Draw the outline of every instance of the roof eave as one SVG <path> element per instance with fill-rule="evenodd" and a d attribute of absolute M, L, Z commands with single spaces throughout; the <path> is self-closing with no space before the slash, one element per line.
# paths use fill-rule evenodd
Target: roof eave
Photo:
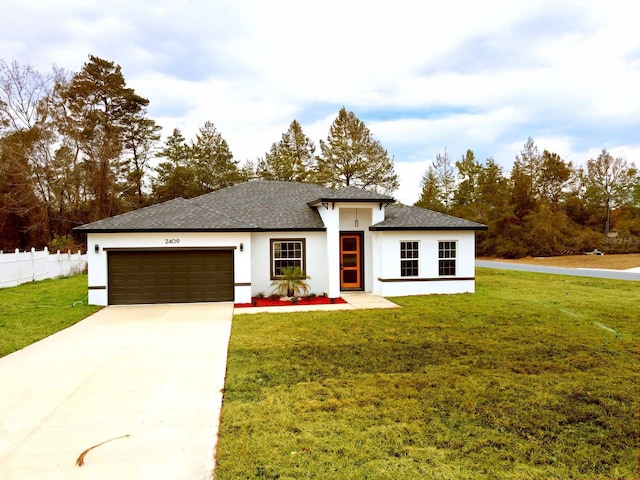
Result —
<path fill-rule="evenodd" d="M 397 201 L 393 198 L 367 199 L 343 198 L 321 198 L 308 202 L 307 201 L 307 205 L 314 207 L 321 205 L 324 203 L 371 203 L 378 204 L 382 203 L 389 204 L 394 203 Z"/>
<path fill-rule="evenodd" d="M 369 231 L 440 231 L 444 230 L 449 231 L 481 231 L 488 230 L 488 227 L 484 225 L 472 226 L 461 227 L 449 226 L 417 227 L 413 226 L 376 226 L 374 225 L 369 227 Z"/>
<path fill-rule="evenodd" d="M 289 231 L 295 232 L 296 231 L 310 231 L 314 232 L 321 231 L 326 231 L 326 227 L 314 227 L 308 228 L 304 227 L 288 228 L 283 228 L 276 227 L 272 228 L 262 228 L 257 231 L 266 232 Z"/>
<path fill-rule="evenodd" d="M 165 232 L 178 233 L 182 232 L 187 233 L 225 233 L 236 232 L 240 233 L 247 232 L 291 231 L 326 231 L 326 227 L 315 227 L 307 228 L 303 227 L 291 228 L 209 228 L 151 228 L 148 229 L 138 228 L 114 229 L 116 228 L 102 229 L 82 229 L 80 226 L 73 229 L 77 233 L 91 234 L 96 233 L 158 233 Z"/>
<path fill-rule="evenodd" d="M 84 229 L 80 227 L 77 227 L 72 230 L 78 233 L 147 233 L 170 232 L 245 232 L 260 231 L 260 228 L 220 228 L 216 229 L 208 228 L 90 228 Z"/>

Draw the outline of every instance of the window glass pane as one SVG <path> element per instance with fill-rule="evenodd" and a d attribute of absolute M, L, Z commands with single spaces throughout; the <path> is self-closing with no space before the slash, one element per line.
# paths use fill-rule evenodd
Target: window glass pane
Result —
<path fill-rule="evenodd" d="M 403 260 L 406 259 L 419 259 L 419 241 L 404 241 L 400 243 L 401 271 L 401 276 L 418 276 L 418 260 Z"/>
<path fill-rule="evenodd" d="M 456 276 L 456 253 L 457 241 L 441 241 L 439 244 L 439 276 Z"/>
<path fill-rule="evenodd" d="M 302 255 L 302 245 L 299 241 L 297 242 L 274 242 L 274 258 L 296 258 L 301 259 Z"/>
<path fill-rule="evenodd" d="M 401 263 L 401 276 L 405 277 L 406 276 L 418 276 L 418 260 L 402 260 Z"/>
<path fill-rule="evenodd" d="M 343 254 L 342 258 L 343 260 L 343 267 L 356 267 L 357 265 L 357 254 Z"/>
<path fill-rule="evenodd" d="M 439 260 L 439 275 L 444 276 L 452 276 L 456 274 L 456 264 L 455 260 Z"/>
<path fill-rule="evenodd" d="M 342 273 L 343 279 L 343 283 L 357 283 L 357 278 L 358 272 L 355 270 L 343 270 Z"/>
<path fill-rule="evenodd" d="M 301 251 L 298 244 L 293 242 L 281 243 L 281 258 L 300 258 Z"/>
<path fill-rule="evenodd" d="M 297 260 L 275 260 L 274 263 L 274 275 L 282 275 L 282 269 L 288 267 L 298 267 L 302 268 L 301 266 L 301 262 Z"/>
<path fill-rule="evenodd" d="M 304 271 L 303 256 L 303 241 L 297 240 L 293 241 L 272 241 L 272 250 L 273 254 L 272 263 L 272 272 L 273 276 L 278 276 L 282 275 L 282 269 L 286 267 L 298 267 Z"/>
<path fill-rule="evenodd" d="M 343 237 L 342 240 L 342 250 L 345 251 L 356 251 L 357 249 L 357 239 L 355 238 Z"/>
<path fill-rule="evenodd" d="M 456 258 L 456 241 L 444 241 L 439 243 L 439 258 Z"/>

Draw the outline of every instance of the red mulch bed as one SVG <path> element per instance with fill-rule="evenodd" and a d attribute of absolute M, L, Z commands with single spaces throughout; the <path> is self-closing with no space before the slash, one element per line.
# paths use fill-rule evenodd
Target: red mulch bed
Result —
<path fill-rule="evenodd" d="M 252 302 L 250 303 L 235 304 L 234 308 L 255 307 L 265 307 L 288 306 L 322 305 L 327 304 L 343 304 L 347 302 L 340 297 L 335 298 L 331 298 L 323 296 L 317 296 L 307 299 L 302 297 L 295 303 L 288 301 L 283 301 L 279 299 L 273 300 L 267 297 L 264 298 L 252 297 Z"/>

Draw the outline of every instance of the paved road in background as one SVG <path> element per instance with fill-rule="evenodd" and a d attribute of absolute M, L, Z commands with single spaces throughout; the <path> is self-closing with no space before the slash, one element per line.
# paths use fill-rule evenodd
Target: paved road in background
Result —
<path fill-rule="evenodd" d="M 494 261 L 476 260 L 476 266 L 481 267 L 522 271 L 553 274 L 589 277 L 623 280 L 640 281 L 640 273 L 621 270 L 607 270 L 579 268 L 566 268 L 524 264 Z"/>

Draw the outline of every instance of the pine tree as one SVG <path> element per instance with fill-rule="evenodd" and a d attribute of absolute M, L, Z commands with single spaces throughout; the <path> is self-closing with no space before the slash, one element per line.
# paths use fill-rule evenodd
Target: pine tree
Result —
<path fill-rule="evenodd" d="M 474 152 L 469 148 L 461 159 L 455 164 L 457 169 L 459 182 L 453 198 L 453 205 L 457 207 L 464 207 L 470 205 L 476 200 L 478 195 L 479 177 L 482 171 L 482 166 L 476 161 Z"/>
<path fill-rule="evenodd" d="M 175 129 L 165 142 L 164 148 L 158 153 L 158 157 L 165 159 L 156 166 L 156 179 L 152 182 L 154 202 L 158 203 L 180 197 L 187 198 L 193 197 L 199 195 L 199 190 L 196 183 L 196 173 L 191 161 L 192 157 L 191 147 L 186 142 L 184 137 L 179 129 Z"/>
<path fill-rule="evenodd" d="M 516 157 L 511 174 L 512 200 L 515 210 L 516 215 L 520 218 L 522 218 L 535 209 L 539 198 L 539 181 L 541 158 L 539 151 L 532 137 L 528 137 L 520 153 Z"/>
<path fill-rule="evenodd" d="M 383 193 L 390 194 L 397 189 L 399 185 L 397 176 L 394 172 L 393 160 L 379 142 L 374 140 L 368 128 L 353 112 L 349 112 L 343 107 L 332 125 L 326 142 L 320 140 L 321 156 L 317 157 L 317 165 L 314 182 L 335 188 L 353 186 Z"/>
<path fill-rule="evenodd" d="M 154 149 L 160 138 L 161 127 L 157 125 L 155 121 L 147 117 L 146 108 L 124 118 L 123 124 L 123 140 L 125 150 L 128 154 L 124 161 L 125 179 L 123 190 L 123 197 L 130 199 L 130 208 L 138 208 L 146 204 L 148 192 L 145 191 L 147 173 L 150 169 L 149 162 L 154 156 Z"/>
<path fill-rule="evenodd" d="M 89 193 L 91 220 L 98 220 L 119 212 L 119 197 L 121 190 L 120 176 L 122 171 L 123 133 L 126 119 L 138 114 L 148 105 L 149 101 L 135 93 L 133 89 L 127 87 L 120 65 L 91 55 L 81 71 L 73 76 L 70 82 L 60 88 L 60 95 L 67 119 L 65 127 L 65 134 L 72 136 L 83 153 L 83 163 L 85 178 L 85 186 Z"/>
<path fill-rule="evenodd" d="M 226 141 L 212 122 L 207 121 L 196 136 L 196 140 L 192 145 L 192 149 L 196 179 L 201 194 L 232 186 L 241 180 L 238 162 L 233 160 L 233 156 Z"/>
<path fill-rule="evenodd" d="M 301 125 L 294 119 L 287 132 L 283 133 L 280 141 L 272 144 L 270 151 L 265 154 L 265 158 L 258 161 L 256 171 L 257 177 L 267 180 L 273 180 L 297 182 L 306 182 L 315 166 L 315 144 L 303 133 Z"/>
<path fill-rule="evenodd" d="M 437 175 L 433 166 L 429 166 L 425 172 L 421 180 L 421 194 L 419 200 L 414 205 L 419 207 L 441 212 L 445 212 L 445 207 L 442 201 L 442 190 Z"/>
<path fill-rule="evenodd" d="M 251 159 L 247 159 L 240 169 L 239 172 L 240 178 L 240 182 L 245 182 L 255 180 L 257 176 L 256 171 L 256 165 Z"/>
<path fill-rule="evenodd" d="M 434 210 L 445 213 L 449 212 L 453 203 L 455 191 L 455 170 L 452 164 L 446 148 L 443 154 L 437 153 L 435 158 L 423 176 L 421 182 L 422 191 L 420 199 L 414 204 L 417 206 Z"/>
<path fill-rule="evenodd" d="M 545 149 L 541 157 L 539 180 L 539 191 L 541 198 L 545 200 L 551 204 L 552 209 L 556 209 L 563 195 L 563 191 L 573 173 L 573 167 L 571 162 L 567 163 L 556 153 L 550 152 Z"/>

